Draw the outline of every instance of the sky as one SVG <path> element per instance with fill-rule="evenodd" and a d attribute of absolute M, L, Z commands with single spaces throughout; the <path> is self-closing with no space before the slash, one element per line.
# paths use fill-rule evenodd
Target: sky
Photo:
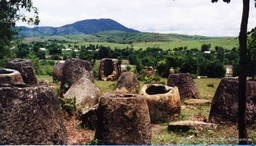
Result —
<path fill-rule="evenodd" d="M 194 35 L 215 36 L 238 36 L 239 32 L 242 12 L 242 0 L 232 0 L 230 4 L 225 3 L 221 0 L 217 3 L 211 3 L 211 0 L 33 0 L 33 5 L 39 9 L 40 25 L 38 26 L 52 26 L 56 27 L 73 23 L 80 20 L 91 19 L 109 18 L 114 20 L 129 28 L 132 28 L 144 32 L 170 33 L 174 33 Z M 256 9 L 254 6 L 254 0 L 251 0 L 250 19 L 249 17 L 248 31 L 256 26 Z M 20 22 L 19 21 L 16 25 L 26 25 Z"/>

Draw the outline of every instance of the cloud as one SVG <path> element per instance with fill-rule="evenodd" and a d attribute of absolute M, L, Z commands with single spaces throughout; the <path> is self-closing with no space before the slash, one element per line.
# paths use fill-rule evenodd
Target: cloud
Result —
<path fill-rule="evenodd" d="M 133 0 L 57 0 L 34 0 L 34 5 L 38 8 L 41 21 L 41 26 L 60 26 L 74 22 L 79 20 L 101 18 L 110 18 L 115 20 L 128 27 L 142 31 L 150 32 L 173 33 L 192 34 L 214 36 L 238 36 L 242 10 L 242 5 L 241 1 L 232 1 L 231 3 L 227 4 L 221 1 L 217 3 L 211 3 L 211 0 Z M 256 26 L 256 10 L 252 0 L 252 4 L 248 30 Z"/>

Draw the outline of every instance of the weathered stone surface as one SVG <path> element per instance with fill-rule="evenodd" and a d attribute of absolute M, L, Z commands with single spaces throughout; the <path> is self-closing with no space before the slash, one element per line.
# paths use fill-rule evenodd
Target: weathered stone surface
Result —
<path fill-rule="evenodd" d="M 199 98 L 199 92 L 194 81 L 189 73 L 181 73 L 177 74 L 170 74 L 168 78 L 167 85 L 171 87 L 177 86 L 179 90 L 180 96 L 182 98 L 191 98 L 189 97 L 195 98 Z"/>
<path fill-rule="evenodd" d="M 99 104 L 98 113 L 98 122 L 95 137 L 97 139 L 104 144 L 136 144 L 134 145 L 143 144 L 151 144 L 151 126 L 149 112 L 147 104 L 145 100 L 142 96 L 133 94 L 120 94 L 114 93 L 116 94 L 108 94 L 102 97 Z"/>
<path fill-rule="evenodd" d="M 212 105 L 211 108 L 209 118 L 210 121 L 216 123 L 237 123 L 238 119 L 238 80 L 233 78 L 225 78 L 223 79 L 222 79 L 219 85 L 212 101 Z M 247 88 L 246 92 L 247 96 L 246 106 L 247 106 L 246 112 L 246 116 L 245 118 L 248 125 L 252 125 L 255 124 L 256 120 L 256 81 L 252 81 L 248 80 L 247 83 Z"/>
<path fill-rule="evenodd" d="M 149 108 L 151 120 L 152 123 L 158 123 L 167 122 L 171 120 L 174 120 L 179 117 L 181 109 L 180 97 L 178 88 L 176 87 L 170 87 L 165 85 L 159 84 L 147 84 L 142 87 L 142 88 L 140 92 L 141 95 L 143 95 L 147 102 Z"/>
<path fill-rule="evenodd" d="M 217 125 L 213 123 L 208 123 L 200 121 L 176 121 L 178 122 L 173 122 L 169 123 L 168 128 L 169 131 L 187 131 L 193 129 L 197 130 L 210 129 L 214 130 L 217 129 Z"/>
<path fill-rule="evenodd" d="M 60 61 L 54 65 L 53 74 L 53 82 L 56 82 L 61 81 L 62 77 L 63 76 L 62 71 L 65 61 Z"/>
<path fill-rule="evenodd" d="M 137 78 L 136 74 L 135 74 L 131 72 L 126 72 L 122 73 L 118 80 L 116 84 L 116 92 L 125 93 L 137 93 L 139 89 L 138 90 L 139 86 L 139 80 L 138 82 Z"/>
<path fill-rule="evenodd" d="M 100 91 L 90 80 L 85 77 L 81 77 L 76 83 L 74 83 L 64 95 L 64 99 L 67 98 L 75 98 L 75 102 L 76 108 L 77 111 L 81 111 L 83 113 L 87 111 L 98 103 L 98 100 L 100 95 Z"/>
<path fill-rule="evenodd" d="M 184 103 L 190 105 L 200 105 L 207 104 L 211 104 L 211 100 L 201 99 L 187 99 L 189 100 L 185 100 Z"/>
<path fill-rule="evenodd" d="M 19 71 L 23 79 L 24 83 L 33 85 L 36 84 L 37 84 L 37 80 L 34 67 L 31 61 L 32 60 L 22 59 L 17 59 L 10 61 L 6 64 L 6 68 L 13 69 Z"/>
<path fill-rule="evenodd" d="M 98 110 L 98 104 L 88 110 L 82 113 L 79 117 L 80 121 L 82 121 L 81 124 L 82 126 L 87 128 L 91 130 L 95 130 L 97 125 L 97 120 L 98 120 L 97 116 Z"/>
<path fill-rule="evenodd" d="M 119 64 L 117 59 L 107 58 L 103 58 L 105 59 L 102 59 L 100 64 L 99 71 L 99 80 L 108 81 L 114 81 L 118 79 L 121 73 L 121 65 Z"/>
<path fill-rule="evenodd" d="M 0 69 L 0 84 L 7 84 L 20 83 L 24 83 L 21 75 L 18 71 L 10 69 Z"/>
<path fill-rule="evenodd" d="M 83 60 L 76 58 L 70 58 L 72 59 L 67 59 L 64 64 L 62 71 L 63 76 L 62 77 L 61 86 L 60 88 L 61 92 L 65 93 L 71 86 L 72 85 L 76 82 L 81 78 L 83 77 L 87 77 L 89 80 L 93 81 L 93 75 L 91 63 L 88 61 Z"/>
<path fill-rule="evenodd" d="M 0 144 L 15 144 L 19 145 L 40 144 L 45 144 L 49 145 L 56 144 L 66 144 L 67 138 L 66 130 L 63 124 L 62 114 L 58 98 L 54 96 L 54 94 L 52 90 L 46 87 L 41 86 L 27 87 L 21 87 L 13 86 L 7 85 L 9 86 L 1 86 L 0 89 L 0 139 Z"/>

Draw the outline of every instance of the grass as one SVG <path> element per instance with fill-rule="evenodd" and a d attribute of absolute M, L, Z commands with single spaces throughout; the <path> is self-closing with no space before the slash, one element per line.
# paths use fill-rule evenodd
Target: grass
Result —
<path fill-rule="evenodd" d="M 217 38 L 200 36 L 195 36 L 176 34 L 170 34 L 148 33 L 125 33 L 112 31 L 110 32 L 103 32 L 95 34 L 89 35 L 76 35 L 56 36 L 34 37 L 28 38 L 24 38 L 24 42 L 40 41 L 45 40 L 43 41 L 53 40 L 63 43 L 67 48 L 69 44 L 79 46 L 83 45 L 87 46 L 91 44 L 95 45 L 99 45 L 108 46 L 113 49 L 118 48 L 116 49 L 121 49 L 129 47 L 133 47 L 135 49 L 145 49 L 149 47 L 159 47 L 165 50 L 168 49 L 172 49 L 180 47 L 187 47 L 188 49 L 195 48 L 200 49 L 203 44 L 211 44 L 211 49 L 214 50 L 215 46 L 219 46 L 227 49 L 231 49 L 234 47 L 238 47 L 238 42 L 237 38 L 231 37 L 221 37 Z"/>
<path fill-rule="evenodd" d="M 115 88 L 115 82 L 113 81 L 103 81 L 95 80 L 94 84 L 95 82 L 95 84 L 100 90 L 101 95 L 104 95 L 106 93 L 113 92 Z"/>
<path fill-rule="evenodd" d="M 152 46 L 161 48 L 164 50 L 176 48 L 182 47 L 186 47 L 189 49 L 196 48 L 200 49 L 203 44 L 211 44 L 211 50 L 214 50 L 215 45 L 216 46 L 220 46 L 227 49 L 231 49 L 234 47 L 238 47 L 238 41 L 235 39 L 230 39 L 226 38 L 224 39 L 218 39 L 200 40 L 196 40 L 178 41 L 173 41 L 159 42 L 161 41 L 155 42 L 143 42 L 133 43 L 133 47 L 136 49 L 141 49 L 139 48 L 145 49 L 148 47 L 152 47 Z"/>
<path fill-rule="evenodd" d="M 211 44 L 212 48 L 211 48 L 213 51 L 215 46 L 220 46 L 227 49 L 231 49 L 234 47 L 238 47 L 238 41 L 235 39 L 211 39 L 209 40 L 196 40 L 178 41 L 162 41 L 144 42 L 135 42 L 131 44 L 114 43 L 108 42 L 96 42 L 98 41 L 90 42 L 86 41 L 76 42 L 75 44 L 80 46 L 81 45 L 89 46 L 90 44 L 97 45 L 109 46 L 110 48 L 115 49 L 113 48 L 121 49 L 129 47 L 132 47 L 137 50 L 138 49 L 145 49 L 149 47 L 158 47 L 163 49 L 164 50 L 176 48 L 181 47 L 186 47 L 189 49 L 193 48 L 197 48 L 200 49 L 203 44 Z"/>
<path fill-rule="evenodd" d="M 45 75 L 39 75 L 41 76 L 37 76 L 37 80 L 40 81 L 49 81 L 47 82 L 52 83 L 53 82 L 52 77 L 53 76 Z"/>
<path fill-rule="evenodd" d="M 187 132 L 170 132 L 166 129 L 163 129 L 159 131 L 160 132 L 155 135 L 157 136 L 153 136 L 153 144 L 201 144 L 205 145 L 214 144 L 236 144 L 237 142 L 237 133 L 238 133 L 235 127 L 236 126 L 223 127 L 225 126 L 220 126 L 216 129 L 218 130 L 201 130 L 203 131 L 195 130 L 191 130 Z"/>
<path fill-rule="evenodd" d="M 221 80 L 222 79 L 211 78 L 207 78 L 205 79 L 196 79 L 194 80 L 198 88 L 200 94 L 200 98 L 205 99 L 212 100 L 212 99 L 219 84 Z M 213 87 L 209 87 L 208 85 L 210 84 L 214 86 Z"/>
<path fill-rule="evenodd" d="M 215 130 L 190 130 L 186 132 L 171 132 L 167 130 L 168 123 L 161 123 L 152 127 L 153 129 L 158 127 L 157 130 L 153 130 L 152 140 L 152 144 L 158 144 L 156 145 L 165 144 L 201 144 L 205 145 L 212 144 L 238 144 L 238 131 L 236 125 L 218 125 L 218 128 Z M 194 120 L 207 121 L 210 111 L 210 104 L 206 105 L 185 105 L 182 100 L 182 108 L 180 118 L 177 120 Z M 222 79 L 205 78 L 207 79 L 196 79 L 194 80 L 199 90 L 201 99 L 205 99 L 212 100 L 216 90 L 221 80 Z M 115 88 L 115 82 L 109 81 L 101 81 L 95 80 L 95 84 L 100 90 L 102 95 L 108 92 L 113 92 Z M 251 139 L 253 144 L 256 144 L 256 131 L 252 128 L 248 128 L 248 134 Z M 48 80 L 50 83 L 53 79 L 49 76 L 38 76 L 38 80 Z M 140 85 L 141 87 L 145 84 L 141 81 Z M 166 83 L 166 78 L 161 80 Z"/>

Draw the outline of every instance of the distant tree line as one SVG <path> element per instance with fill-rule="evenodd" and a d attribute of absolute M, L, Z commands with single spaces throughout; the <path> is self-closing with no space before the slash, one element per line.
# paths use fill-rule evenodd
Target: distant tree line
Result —
<path fill-rule="evenodd" d="M 46 59 L 54 60 L 58 60 L 77 57 L 81 59 L 88 60 L 94 65 L 95 61 L 104 58 L 117 58 L 120 60 L 129 60 L 130 64 L 136 66 L 135 72 L 140 73 L 145 66 L 151 66 L 158 70 L 157 71 L 158 75 L 162 77 L 168 77 L 171 68 L 176 72 L 189 73 L 195 75 L 206 76 L 214 78 L 220 78 L 225 76 L 225 72 L 224 65 L 233 65 L 233 70 L 234 76 L 238 75 L 238 66 L 239 54 L 237 48 L 227 49 L 219 46 L 215 46 L 213 50 L 211 44 L 203 44 L 199 49 L 197 48 L 187 49 L 187 47 L 181 47 L 172 49 L 164 50 L 158 47 L 150 47 L 146 49 L 134 49 L 132 45 L 129 47 L 121 49 L 113 48 L 108 47 L 100 45 L 91 45 L 93 44 L 87 46 L 83 45 L 80 46 L 76 45 L 68 45 L 69 50 L 67 52 L 65 45 L 54 42 L 33 42 L 28 44 L 22 43 L 18 44 L 13 50 L 14 57 L 23 58 L 37 59 L 41 61 L 45 66 L 48 62 L 50 65 L 54 64 L 50 61 L 42 61 Z M 251 33 L 249 42 L 249 53 L 250 59 L 249 64 L 250 68 L 248 74 L 250 76 L 255 76 L 256 72 L 256 37 L 255 33 Z M 38 71 L 44 74 L 50 74 L 51 69 L 47 69 L 50 71 Z M 46 50 L 42 50 L 43 47 Z"/>

